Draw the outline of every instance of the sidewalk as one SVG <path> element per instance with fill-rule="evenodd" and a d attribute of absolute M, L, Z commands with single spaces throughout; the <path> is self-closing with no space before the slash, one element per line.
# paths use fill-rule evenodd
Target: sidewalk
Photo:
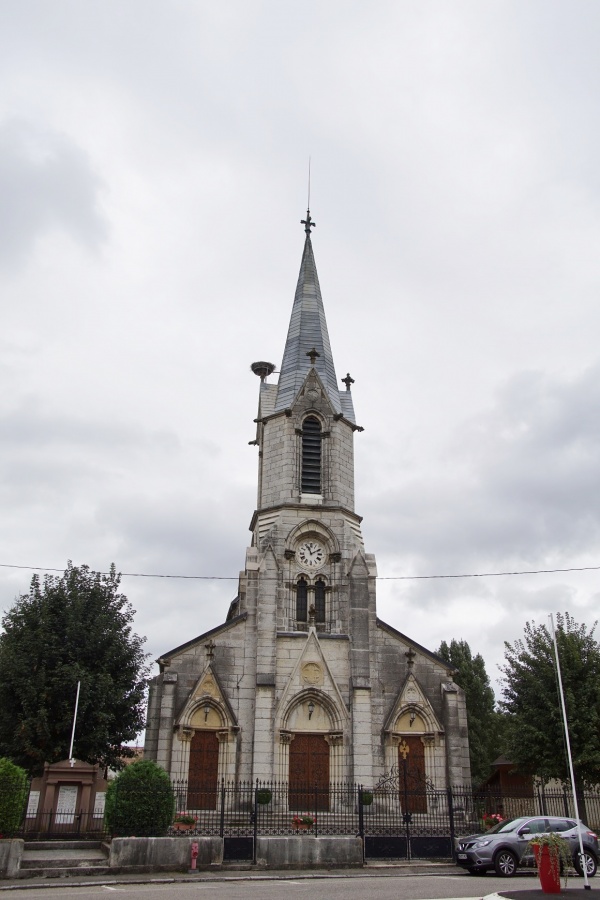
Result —
<path fill-rule="evenodd" d="M 380 878 L 443 875 L 452 878 L 464 878 L 464 872 L 446 863 L 434 863 L 412 864 L 404 861 L 399 863 L 369 863 L 363 868 L 295 870 L 274 870 L 251 866 L 224 867 L 212 870 L 201 870 L 196 873 L 160 872 L 141 874 L 124 874 L 72 877 L 43 877 L 23 878 L 0 881 L 0 892 L 35 888 L 46 889 L 76 887 L 95 885 L 188 883 L 233 881 L 318 880 L 349 878 Z"/>

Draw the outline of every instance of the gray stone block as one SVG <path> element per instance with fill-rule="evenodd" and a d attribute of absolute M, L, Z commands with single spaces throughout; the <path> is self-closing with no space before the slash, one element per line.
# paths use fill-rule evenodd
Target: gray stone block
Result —
<path fill-rule="evenodd" d="M 24 849 L 24 841 L 21 839 L 2 839 L 0 842 L 0 878 L 17 878 L 19 875 L 20 867 Z"/>
<path fill-rule="evenodd" d="M 197 867 L 201 868 L 213 865 L 221 865 L 223 858 L 223 839 L 219 837 L 191 836 L 180 836 L 176 837 L 144 837 L 114 838 L 110 844 L 109 867 L 121 870 L 138 871 L 163 870 L 186 871 L 190 868 L 192 842 L 198 843 Z"/>

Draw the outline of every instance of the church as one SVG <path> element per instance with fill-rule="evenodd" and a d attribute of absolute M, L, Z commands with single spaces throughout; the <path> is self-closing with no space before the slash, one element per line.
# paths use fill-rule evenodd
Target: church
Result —
<path fill-rule="evenodd" d="M 250 367 L 260 380 L 255 442 L 258 452 L 257 506 L 250 523 L 251 538 L 237 592 L 223 624 L 164 653 L 158 661 L 160 672 L 150 683 L 145 758 L 154 760 L 176 780 L 188 781 L 188 789 L 206 797 L 222 781 L 274 781 L 289 785 L 290 792 L 310 783 L 325 788 L 332 782 L 353 782 L 372 789 L 403 765 L 413 789 L 426 786 L 438 789 L 470 784 L 468 737 L 464 692 L 453 682 L 451 666 L 376 616 L 377 569 L 374 555 L 365 551 L 354 495 L 354 437 L 363 430 L 355 419 L 350 374 L 338 383 L 312 246 L 310 212 L 306 212 L 303 254 L 278 381 L 273 363 L 257 362 Z"/>

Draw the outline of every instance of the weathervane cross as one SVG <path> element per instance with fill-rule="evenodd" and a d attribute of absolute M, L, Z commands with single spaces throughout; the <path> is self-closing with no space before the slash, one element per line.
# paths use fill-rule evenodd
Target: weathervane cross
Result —
<path fill-rule="evenodd" d="M 316 227 L 316 223 L 312 221 L 310 214 L 310 210 L 307 208 L 307 216 L 305 220 L 301 220 L 301 224 L 305 225 L 305 233 L 310 236 L 312 227 Z"/>

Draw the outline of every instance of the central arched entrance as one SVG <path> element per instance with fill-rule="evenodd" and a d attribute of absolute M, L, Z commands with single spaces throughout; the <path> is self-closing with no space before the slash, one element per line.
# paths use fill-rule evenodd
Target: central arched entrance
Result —
<path fill-rule="evenodd" d="M 296 733 L 291 741 L 289 751 L 289 805 L 292 810 L 312 809 L 329 811 L 330 749 L 330 745 L 323 734 Z"/>
<path fill-rule="evenodd" d="M 196 730 L 192 737 L 190 745 L 188 785 L 188 805 L 190 809 L 215 809 L 217 802 L 218 774 L 219 760 L 219 743 L 216 731 L 204 730 Z"/>

